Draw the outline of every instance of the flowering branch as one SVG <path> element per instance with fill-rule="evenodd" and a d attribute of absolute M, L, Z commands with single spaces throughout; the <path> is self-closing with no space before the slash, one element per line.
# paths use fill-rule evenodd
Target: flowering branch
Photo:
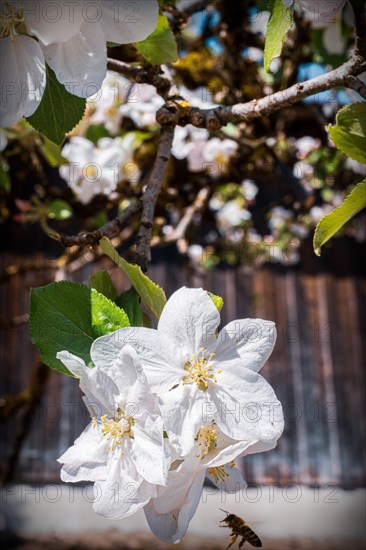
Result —
<path fill-rule="evenodd" d="M 98 243 L 104 236 L 112 238 L 118 235 L 123 228 L 127 226 L 130 221 L 141 211 L 142 207 L 141 202 L 135 202 L 130 205 L 124 213 L 109 222 L 102 227 L 94 231 L 73 236 L 70 236 L 62 234 L 57 234 L 57 240 L 59 240 L 63 246 L 68 247 L 89 245 Z"/>
<path fill-rule="evenodd" d="M 350 77 L 355 77 L 366 70 L 366 62 L 363 57 L 354 55 L 350 60 L 334 70 L 301 83 L 296 84 L 286 89 L 259 99 L 255 99 L 245 103 L 228 106 L 221 106 L 205 110 L 193 107 L 180 113 L 178 107 L 174 108 L 174 102 L 170 101 L 157 112 L 157 121 L 161 124 L 173 123 L 183 125 L 189 124 L 201 128 L 206 128 L 211 131 L 216 131 L 230 122 L 246 122 L 283 108 L 288 107 L 312 95 L 341 86 L 348 86 Z"/>
<path fill-rule="evenodd" d="M 162 126 L 161 134 L 156 157 L 142 200 L 143 208 L 139 231 L 137 236 L 136 259 L 141 268 L 146 271 L 147 265 L 151 257 L 151 251 L 150 253 L 153 222 L 156 202 L 162 186 L 164 182 L 174 136 L 174 125 Z"/>

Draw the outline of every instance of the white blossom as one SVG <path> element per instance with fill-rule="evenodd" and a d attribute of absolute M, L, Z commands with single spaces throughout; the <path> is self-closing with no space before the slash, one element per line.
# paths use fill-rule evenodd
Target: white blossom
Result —
<path fill-rule="evenodd" d="M 160 107 L 164 104 L 163 98 L 157 94 L 156 88 L 154 86 L 147 84 L 135 84 L 131 86 L 131 92 L 124 104 L 119 107 L 119 113 L 124 117 L 129 117 L 134 122 L 137 127 L 141 128 L 156 124 L 156 113 Z"/>
<path fill-rule="evenodd" d="M 171 456 L 166 451 L 163 436 L 163 424 L 156 399 L 151 392 L 134 350 L 126 345 L 111 362 L 99 358 L 103 355 L 103 339 L 98 339 L 93 343 L 91 354 L 95 367 L 91 369 L 85 365 L 84 361 L 66 351 L 58 352 L 57 357 L 80 381 L 80 387 L 85 395 L 84 400 L 91 414 L 92 420 L 74 444 L 58 460 L 62 463 L 61 480 L 68 482 L 91 481 L 95 483 L 94 489 L 95 497 L 93 508 L 98 514 L 115 519 L 127 517 L 141 508 L 153 497 L 157 496 L 157 486 L 166 485 Z"/>
<path fill-rule="evenodd" d="M 247 201 L 253 201 L 255 198 L 259 190 L 258 187 L 253 180 L 247 179 L 246 179 L 242 181 L 241 185 L 243 193 L 244 196 Z"/>
<path fill-rule="evenodd" d="M 249 441 L 236 441 L 222 433 L 215 424 L 211 423 L 200 428 L 196 436 L 192 453 L 184 460 L 173 463 L 169 473 L 166 487 L 158 487 L 158 496 L 151 500 L 144 508 L 145 514 L 150 527 L 156 536 L 167 542 L 178 542 L 184 535 L 199 503 L 205 478 L 206 477 L 222 491 L 234 493 L 245 488 L 246 484 L 240 472 L 235 466 L 235 459 L 241 456 L 269 450 L 276 445 L 260 443 L 255 440 Z"/>
<path fill-rule="evenodd" d="M 240 226 L 243 222 L 251 220 L 251 216 L 250 212 L 235 200 L 230 200 L 221 207 L 216 214 L 217 223 L 220 230 L 224 232 L 229 229 L 235 227 Z"/>
<path fill-rule="evenodd" d="M 180 456 L 188 456 L 192 450 L 195 436 L 200 426 L 214 420 L 221 431 L 236 440 L 257 440 L 268 444 L 276 441 L 282 432 L 283 426 L 282 410 L 272 388 L 258 373 L 272 351 L 276 336 L 275 326 L 272 322 L 255 319 L 244 319 L 233 321 L 221 330 L 217 338 L 216 331 L 220 322 L 220 315 L 208 293 L 201 289 L 188 289 L 183 287 L 172 295 L 166 304 L 161 315 L 157 330 L 145 328 L 125 328 L 103 338 L 103 358 L 112 360 L 124 345 L 130 344 L 137 350 L 143 368 L 153 391 L 160 396 L 159 403 L 170 442 Z"/>
<path fill-rule="evenodd" d="M 80 97 L 90 97 L 100 88 L 106 75 L 107 65 L 106 41 L 122 44 L 140 41 L 153 32 L 157 24 L 158 10 L 158 0 L 136 0 L 132 3 L 101 1 L 93 3 L 82 0 L 76 4 L 60 0 L 51 3 L 47 0 L 27 1 L 11 0 L 2 4 L 1 11 L 2 21 L 0 49 L 2 66 L 1 87 L 5 91 L 1 105 L 1 118 L 3 126 L 10 126 L 18 122 L 22 116 L 29 116 L 34 113 L 41 101 L 46 85 L 46 63 L 53 69 L 59 82 L 65 85 L 69 92 Z"/>
<path fill-rule="evenodd" d="M 95 196 L 99 194 L 109 195 L 116 189 L 118 182 L 122 179 L 134 178 L 139 173 L 133 159 L 133 148 L 134 138 L 133 134 L 128 134 L 122 138 L 101 138 L 96 145 L 92 142 L 80 136 L 72 137 L 62 150 L 62 154 L 70 163 L 60 167 L 60 173 L 82 204 L 87 204 Z"/>
<path fill-rule="evenodd" d="M 119 108 L 128 97 L 128 92 L 131 88 L 131 82 L 118 74 L 108 70 L 107 75 L 102 84 L 101 88 L 96 94 L 89 98 L 88 103 L 91 113 L 89 116 L 89 122 L 96 125 L 103 124 L 111 134 L 116 135 L 120 130 L 121 123 L 123 116 Z"/>
<path fill-rule="evenodd" d="M 193 172 L 197 172 L 204 171 L 205 169 L 209 170 L 212 176 L 219 175 L 239 146 L 235 141 L 228 139 L 221 140 L 218 138 L 213 138 L 209 139 L 209 132 L 205 129 L 197 128 L 191 125 L 184 127 L 176 126 L 172 149 L 172 154 L 178 159 L 187 158 L 189 170 Z"/>

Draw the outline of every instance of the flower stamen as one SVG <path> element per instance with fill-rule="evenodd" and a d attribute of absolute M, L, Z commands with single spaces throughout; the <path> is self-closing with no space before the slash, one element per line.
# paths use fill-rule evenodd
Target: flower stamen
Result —
<path fill-rule="evenodd" d="M 226 466 L 222 465 L 217 467 L 208 468 L 208 473 L 213 476 L 216 482 L 220 481 L 218 480 L 224 481 L 226 477 L 229 477 L 229 473 L 225 472 L 225 467 Z"/>
<path fill-rule="evenodd" d="M 203 459 L 211 450 L 217 446 L 218 435 L 217 432 L 217 428 L 212 426 L 202 427 L 199 431 L 195 439 L 198 443 L 200 454 L 197 454 L 195 457 Z"/>
<path fill-rule="evenodd" d="M 114 418 L 108 418 L 107 414 L 100 417 L 100 421 L 95 417 L 92 418 L 92 424 L 94 429 L 99 423 L 101 426 L 101 432 L 104 437 L 106 437 L 107 441 L 112 441 L 107 451 L 114 451 L 116 447 L 122 445 L 124 436 L 133 438 L 133 433 L 132 428 L 135 423 L 134 417 L 127 417 L 122 409 L 118 409 L 117 414 Z M 122 451 L 122 456 L 125 454 Z"/>
<path fill-rule="evenodd" d="M 212 365 L 208 362 L 216 355 L 212 352 L 207 360 L 206 356 L 206 350 L 202 347 L 199 355 L 194 354 L 191 360 L 186 362 L 184 365 L 184 370 L 188 371 L 188 374 L 183 377 L 182 380 L 183 384 L 189 384 L 196 383 L 199 389 L 204 392 L 208 389 L 209 379 L 217 383 L 216 375 L 212 371 Z"/>

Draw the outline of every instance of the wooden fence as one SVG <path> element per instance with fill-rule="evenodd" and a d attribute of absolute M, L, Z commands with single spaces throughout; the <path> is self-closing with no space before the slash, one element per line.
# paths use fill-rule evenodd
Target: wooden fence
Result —
<path fill-rule="evenodd" d="M 243 462 L 244 477 L 251 483 L 272 483 L 283 485 L 291 483 L 322 484 L 332 483 L 347 488 L 366 486 L 365 422 L 363 393 L 365 385 L 364 367 L 366 352 L 365 335 L 366 317 L 366 285 L 362 260 L 352 254 L 352 258 L 343 255 L 336 271 L 329 256 L 328 264 L 303 261 L 301 268 L 278 268 L 268 265 L 257 269 L 247 266 L 232 268 L 218 268 L 205 274 L 194 272 L 184 264 L 166 261 L 153 264 L 149 272 L 151 278 L 164 286 L 168 295 L 181 286 L 203 287 L 224 297 L 225 303 L 222 316 L 223 323 L 236 318 L 255 317 L 274 320 L 277 324 L 278 338 L 273 354 L 261 373 L 271 383 L 284 407 L 286 429 L 275 450 L 245 458 Z M 51 372 L 41 402 L 30 411 L 14 404 L 14 412 L 0 425 L 2 438 L 1 463 L 4 471 L 11 461 L 17 459 L 17 466 L 10 469 L 13 480 L 31 482 L 59 482 L 59 464 L 55 461 L 80 433 L 88 420 L 76 380 Z M 29 386 L 32 370 L 37 364 L 37 352 L 30 342 L 26 320 L 30 286 L 39 286 L 53 279 L 51 273 L 45 269 L 6 277 L 0 285 L 0 333 L 2 374 L 0 395 L 18 394 Z M 74 280 L 83 281 L 101 266 L 90 264 L 75 273 Z M 0 268 L 10 264 L 19 264 L 21 258 L 4 254 Z M 121 289 L 127 287 L 117 269 L 112 269 L 112 276 Z M 13 402 L 2 398 L 0 405 L 4 410 Z M 16 325 L 6 322 L 12 318 L 16 319 Z"/>

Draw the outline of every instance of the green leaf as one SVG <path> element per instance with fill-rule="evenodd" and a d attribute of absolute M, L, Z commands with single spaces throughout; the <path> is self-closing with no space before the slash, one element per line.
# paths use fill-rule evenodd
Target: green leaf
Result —
<path fill-rule="evenodd" d="M 218 295 L 216 295 L 210 292 L 208 292 L 209 295 L 217 309 L 219 311 L 221 310 L 224 304 L 224 301 L 222 297 Z"/>
<path fill-rule="evenodd" d="M 344 107 L 336 114 L 336 126 L 328 125 L 326 128 L 329 133 L 331 138 L 337 147 L 345 154 L 357 161 L 366 164 L 366 102 L 360 102 L 348 105 Z"/>
<path fill-rule="evenodd" d="M 142 301 L 158 319 L 159 318 L 166 302 L 166 297 L 162 288 L 146 276 L 138 265 L 134 265 L 129 263 L 120 256 L 115 249 L 110 241 L 107 237 L 103 237 L 100 242 L 101 247 L 103 252 L 113 260 L 122 270 L 128 278 L 135 289 L 140 296 Z"/>
<path fill-rule="evenodd" d="M 91 292 L 92 326 L 93 334 L 95 338 L 108 334 L 122 328 L 131 326 L 127 315 L 124 310 L 120 308 L 113 302 L 93 288 L 92 287 Z"/>
<path fill-rule="evenodd" d="M 104 137 L 110 137 L 110 134 L 104 125 L 100 124 L 101 125 L 94 125 L 92 124 L 88 126 L 85 137 L 90 141 L 91 141 L 96 144 L 99 140 L 100 139 Z"/>
<path fill-rule="evenodd" d="M 178 56 L 178 51 L 175 37 L 169 26 L 167 18 L 163 15 L 159 15 L 158 24 L 154 32 L 144 40 L 136 43 L 135 46 L 140 53 L 152 64 L 160 65 L 169 62 L 173 62 L 177 60 Z"/>
<path fill-rule="evenodd" d="M 40 149 L 44 157 L 51 166 L 55 167 L 59 167 L 63 165 L 68 163 L 68 160 L 62 156 L 61 151 L 61 146 L 55 143 L 44 137 L 44 141 L 40 147 Z"/>
<path fill-rule="evenodd" d="M 264 67 L 267 72 L 270 72 L 270 65 L 273 58 L 281 55 L 282 48 L 285 37 L 288 31 L 292 27 L 293 19 L 292 11 L 283 4 L 282 0 L 275 0 L 269 21 L 267 26 L 264 55 Z"/>
<path fill-rule="evenodd" d="M 109 274 L 107 270 L 100 270 L 89 277 L 88 282 L 88 287 L 93 288 L 110 300 L 115 301 L 118 295 L 118 293 Z"/>
<path fill-rule="evenodd" d="M 39 131 L 56 144 L 62 144 L 66 133 L 70 131 L 76 126 L 83 116 L 86 104 L 86 100 L 70 94 L 62 84 L 58 82 L 54 72 L 47 65 L 47 84 L 40 104 L 36 111 L 32 116 L 26 119 L 37 131 Z"/>
<path fill-rule="evenodd" d="M 73 211 L 70 205 L 66 201 L 58 199 L 52 202 L 48 207 L 48 218 L 53 219 L 61 220 L 65 220 L 73 216 Z"/>
<path fill-rule="evenodd" d="M 30 330 L 32 342 L 38 346 L 43 363 L 56 370 L 70 375 L 69 371 L 56 357 L 57 352 L 67 350 L 84 360 L 87 365 L 90 361 L 90 348 L 94 338 L 91 320 L 92 316 L 91 297 L 91 290 L 84 285 L 67 281 L 56 282 L 46 286 L 32 289 L 30 297 Z"/>
<path fill-rule="evenodd" d="M 119 307 L 123 308 L 126 313 L 127 314 L 131 324 L 131 326 L 142 326 L 143 321 L 142 312 L 140 305 L 140 300 L 139 295 L 133 287 L 128 290 L 124 292 L 117 298 L 116 303 Z"/>
<path fill-rule="evenodd" d="M 320 256 L 322 246 L 348 221 L 366 206 L 366 179 L 356 185 L 356 186 L 346 198 L 340 206 L 322 218 L 317 225 L 315 230 L 313 244 L 315 253 Z"/>

